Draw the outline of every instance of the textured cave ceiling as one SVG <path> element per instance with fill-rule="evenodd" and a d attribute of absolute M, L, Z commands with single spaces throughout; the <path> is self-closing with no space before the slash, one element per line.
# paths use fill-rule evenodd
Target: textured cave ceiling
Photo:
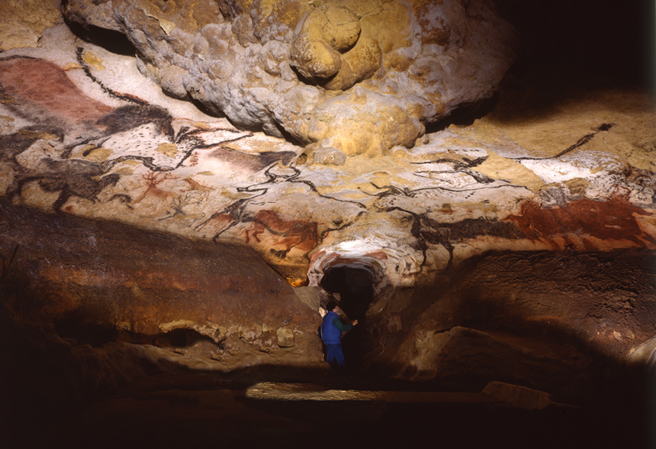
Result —
<path fill-rule="evenodd" d="M 656 128 L 653 2 L 639 1 L 611 9 L 594 2 L 432 1 L 137 1 L 33 0 L 0 3 L 0 255 L 2 263 L 2 357 L 17 387 L 11 405 L 26 415 L 43 397 L 15 405 L 44 381 L 52 410 L 80 407 L 80 401 L 61 398 L 67 387 L 83 398 L 160 372 L 220 373 L 228 379 L 253 378 L 254 366 L 310 371 L 315 382 L 326 369 L 318 335 L 319 307 L 336 295 L 348 319 L 361 321 L 343 340 L 348 359 L 360 375 L 440 389 L 480 392 L 491 381 L 505 382 L 547 392 L 560 402 L 578 403 L 625 395 L 643 401 L 656 347 Z"/>

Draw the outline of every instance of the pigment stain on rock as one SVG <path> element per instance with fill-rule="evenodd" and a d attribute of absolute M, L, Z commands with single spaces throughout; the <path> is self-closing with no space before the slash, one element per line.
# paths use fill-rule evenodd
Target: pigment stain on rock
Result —
<path fill-rule="evenodd" d="M 506 220 L 516 223 L 520 230 L 532 241 L 540 240 L 545 242 L 554 250 L 573 249 L 579 251 L 604 249 L 610 241 L 622 246 L 622 241 L 629 242 L 629 246 L 653 249 L 656 247 L 656 239 L 640 226 L 639 217 L 651 216 L 651 213 L 628 202 L 625 197 L 615 196 L 605 201 L 595 201 L 586 198 L 568 203 L 567 205 L 548 208 L 541 208 L 534 202 L 529 201 L 523 204 L 518 215 L 509 215 Z"/>

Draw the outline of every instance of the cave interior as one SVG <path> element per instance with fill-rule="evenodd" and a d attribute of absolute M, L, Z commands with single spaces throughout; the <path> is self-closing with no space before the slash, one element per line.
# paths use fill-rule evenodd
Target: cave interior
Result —
<path fill-rule="evenodd" d="M 334 374 L 324 365 L 249 363 L 234 369 L 216 370 L 209 363 L 223 363 L 224 341 L 197 327 L 182 325 L 169 329 L 116 327 L 123 311 L 151 307 L 148 303 L 127 304 L 127 293 L 141 299 L 139 288 L 128 280 L 90 287 L 90 278 L 77 278 L 79 290 L 53 280 L 37 259 L 71 268 L 65 275 L 73 277 L 79 264 L 100 276 L 153 269 L 151 290 L 179 279 L 209 277 L 218 272 L 236 306 L 219 310 L 218 315 L 269 317 L 282 313 L 291 290 L 284 273 L 238 261 L 257 257 L 237 247 L 219 247 L 133 227 L 34 211 L 4 198 L 0 204 L 2 243 L 0 353 L 3 430 L 11 447 L 177 447 L 217 444 L 263 447 L 333 446 L 338 440 L 370 447 L 491 447 L 654 447 L 656 410 L 655 350 L 646 356 L 646 365 L 632 368 L 626 364 L 631 338 L 646 338 L 656 325 L 656 264 L 653 247 L 599 251 L 488 252 L 449 267 L 426 285 L 389 290 L 379 269 L 366 260 L 343 260 L 326 265 L 317 286 L 303 287 L 313 307 L 338 297 L 346 320 L 360 322 L 342 340 L 350 371 L 345 375 Z M 641 0 L 612 6 L 590 0 L 571 2 L 498 0 L 499 11 L 516 29 L 521 42 L 517 58 L 492 101 L 463 107 L 444 120 L 427 126 L 428 135 L 454 126 L 466 127 L 493 111 L 510 123 L 522 114 L 528 97 L 534 117 L 551 115 L 563 99 L 582 97 L 595 90 L 629 88 L 654 96 L 654 2 Z M 585 340 L 574 317 L 567 327 L 546 315 L 581 312 L 611 326 L 621 322 L 634 337 L 614 337 L 625 346 L 613 353 L 596 340 Z M 135 49 L 117 32 L 67 23 L 77 38 L 131 58 Z M 186 320 L 185 308 L 196 307 L 202 315 L 216 288 L 208 280 L 206 296 L 176 304 L 175 293 L 158 293 L 155 303 L 165 321 Z M 480 393 L 492 379 L 515 387 L 502 401 Z M 529 290 L 536 298 L 541 310 L 516 307 L 506 298 Z M 61 297 L 73 304 L 66 315 L 50 315 L 48 298 Z M 581 300 L 565 312 L 547 303 L 567 295 Z M 408 344 L 407 331 L 412 328 L 429 349 Z M 321 322 L 301 306 L 293 319 Z M 246 304 L 239 299 L 270 292 L 261 304 Z M 423 354 L 413 366 L 401 364 L 403 354 Z M 202 265 L 221 251 L 225 259 L 211 266 Z M 310 335 L 307 345 L 319 351 L 318 335 Z M 432 367 L 431 356 L 442 355 L 444 367 Z M 267 336 L 249 337 L 245 330 L 240 339 L 251 343 Z M 286 334 L 274 328 L 281 348 Z M 158 359 L 161 350 L 179 358 Z M 13 244 L 19 237 L 30 234 L 25 243 Z M 517 336 L 525 338 L 524 347 L 515 345 Z M 623 321 L 625 306 L 634 316 Z M 252 351 L 267 355 L 266 345 Z M 547 407 L 535 406 L 538 400 L 549 402 Z M 180 281 L 179 291 L 192 288 Z M 82 296 L 94 299 L 84 306 Z M 525 360 L 521 351 L 534 352 Z"/>

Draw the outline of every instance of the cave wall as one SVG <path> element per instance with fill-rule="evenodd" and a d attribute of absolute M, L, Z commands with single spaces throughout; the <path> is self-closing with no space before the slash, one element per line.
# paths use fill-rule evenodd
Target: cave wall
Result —
<path fill-rule="evenodd" d="M 59 215 L 51 215 L 26 208 L 1 205 L 2 240 L 0 246 L 3 263 L 3 290 L 6 303 L 14 319 L 22 323 L 51 330 L 76 341 L 97 346 L 116 340 L 156 345 L 167 348 L 200 345 L 206 362 L 216 369 L 233 369 L 252 364 L 310 365 L 320 362 L 322 354 L 315 330 L 320 323 L 319 315 L 300 299 L 289 285 L 248 247 L 197 242 L 106 222 L 96 222 Z"/>
<path fill-rule="evenodd" d="M 368 322 L 372 329 L 368 362 L 399 377 L 425 381 L 438 380 L 457 387 L 474 384 L 483 386 L 494 379 L 520 384 L 566 396 L 591 396 L 601 389 L 630 389 L 626 360 L 642 345 L 650 346 L 656 329 L 656 265 L 653 251 L 617 250 L 606 253 L 555 252 L 517 253 L 492 253 L 472 259 L 454 269 L 437 276 L 435 282 L 412 289 L 399 290 L 387 300 L 374 304 Z"/>

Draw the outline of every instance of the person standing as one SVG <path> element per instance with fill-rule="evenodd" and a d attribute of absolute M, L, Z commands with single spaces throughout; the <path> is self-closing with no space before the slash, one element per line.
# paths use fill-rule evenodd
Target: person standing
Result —
<path fill-rule="evenodd" d="M 341 338 L 342 332 L 348 331 L 358 324 L 358 320 L 354 320 L 351 324 L 344 324 L 339 317 L 341 310 L 335 301 L 330 301 L 326 307 L 328 313 L 324 316 L 323 323 L 321 327 L 321 338 L 326 346 L 327 352 L 326 360 L 332 367 L 336 367 L 341 370 L 345 369 L 346 363 L 341 344 Z"/>

